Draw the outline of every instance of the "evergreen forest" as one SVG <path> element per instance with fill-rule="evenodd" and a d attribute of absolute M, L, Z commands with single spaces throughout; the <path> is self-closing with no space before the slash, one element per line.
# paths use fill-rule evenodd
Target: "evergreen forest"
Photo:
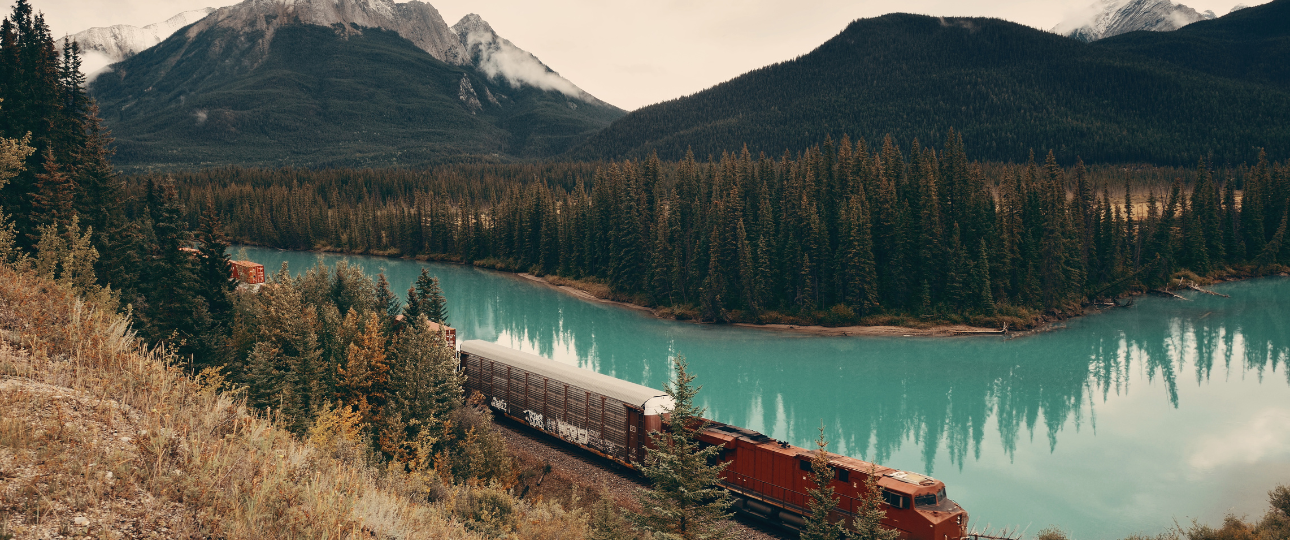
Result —
<path fill-rule="evenodd" d="M 1290 167 L 1261 153 L 1250 156 L 1254 165 L 1219 169 L 1202 158 L 1191 170 L 1061 167 L 1052 153 L 1015 166 L 972 162 L 959 135 L 951 131 L 940 148 L 885 139 L 875 145 L 843 138 L 773 159 L 744 152 L 700 162 L 691 155 L 675 163 L 651 159 L 594 164 L 447 166 L 425 171 L 217 169 L 133 180 L 134 189 L 173 181 L 191 220 L 209 203 L 235 241 L 291 249 L 315 249 L 448 260 L 566 280 L 611 297 L 658 308 L 672 316 L 713 321 L 824 323 L 937 320 L 1026 326 L 1047 315 L 1078 314 L 1083 304 L 1162 287 L 1219 275 L 1246 275 L 1277 271 L 1290 261 L 1290 248 L 1284 240 L 1290 187 Z"/>

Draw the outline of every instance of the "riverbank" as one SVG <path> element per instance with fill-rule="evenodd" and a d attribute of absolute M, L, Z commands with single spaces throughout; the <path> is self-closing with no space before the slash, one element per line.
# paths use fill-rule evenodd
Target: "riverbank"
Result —
<path fill-rule="evenodd" d="M 312 250 L 290 250 L 325 254 L 367 256 L 394 259 L 448 263 L 494 271 L 536 284 L 551 287 L 582 300 L 645 312 L 658 319 L 693 322 L 697 324 L 727 324 L 740 327 L 813 336 L 835 337 L 850 336 L 919 337 L 1001 336 L 1012 338 L 1063 328 L 1062 321 L 1130 305 L 1117 303 L 1127 298 L 1163 292 L 1159 290 L 1137 289 L 1114 298 L 1104 298 L 1095 303 L 1083 304 L 1072 302 L 1060 307 L 1043 311 L 1004 305 L 993 315 L 936 314 L 932 315 L 886 314 L 858 317 L 848 308 L 840 306 L 810 314 L 806 317 L 770 311 L 755 313 L 728 311 L 722 323 L 703 322 L 695 306 L 647 306 L 640 297 L 631 297 L 615 292 L 604 282 L 595 278 L 575 279 L 552 275 L 539 276 L 508 266 L 504 262 L 492 259 L 470 262 L 443 256 L 402 256 L 397 253 L 352 253 L 341 250 L 323 248 Z M 1169 290 L 1186 290 L 1183 282 L 1207 286 L 1215 283 L 1287 274 L 1288 268 L 1277 266 L 1266 272 L 1255 272 L 1248 268 L 1227 268 L 1202 277 L 1183 269 L 1170 279 L 1179 285 Z"/>
<path fill-rule="evenodd" d="M 1006 327 L 996 328 L 958 324 L 925 323 L 917 326 L 877 325 L 859 325 L 831 326 L 783 323 L 761 323 L 731 322 L 732 326 L 751 328 L 776 332 L 787 332 L 807 335 L 833 337 L 850 336 L 927 337 L 939 337 L 985 335 L 1007 335 Z M 609 294 L 608 287 L 561 278 L 552 279 L 527 273 L 516 273 L 518 277 L 534 283 L 553 287 L 567 294 L 587 301 L 608 304 L 630 309 L 647 312 L 659 319 L 687 321 L 704 324 L 695 317 L 676 317 L 677 311 L 673 308 L 656 309 L 629 302 L 615 300 L 601 296 Z"/>

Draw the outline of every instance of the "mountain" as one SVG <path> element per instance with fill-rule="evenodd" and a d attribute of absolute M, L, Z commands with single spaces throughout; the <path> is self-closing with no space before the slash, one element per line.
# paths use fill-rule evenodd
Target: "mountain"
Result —
<path fill-rule="evenodd" d="M 160 43 L 113 66 L 112 71 L 97 78 L 90 89 L 117 141 L 116 163 L 124 168 L 173 168 L 231 164 L 277 166 L 404 166 L 474 156 L 485 159 L 532 158 L 561 153 L 621 116 L 624 112 L 589 95 L 495 32 L 477 15 L 466 16 L 458 25 L 461 35 L 446 24 L 432 5 L 416 1 L 397 4 L 390 0 L 249 0 L 218 10 Z"/>
<path fill-rule="evenodd" d="M 162 22 L 140 27 L 128 25 L 116 25 L 105 27 L 94 27 L 69 36 L 67 38 L 79 44 L 83 61 L 82 68 L 90 78 L 94 77 L 109 65 L 123 60 L 159 43 L 177 31 L 207 16 L 215 10 L 210 8 L 182 12 Z"/>
<path fill-rule="evenodd" d="M 1055 27 L 1052 31 L 1081 41 L 1090 42 L 1134 31 L 1173 31 L 1195 22 L 1214 19 L 1216 15 L 1211 11 L 1199 12 L 1187 6 L 1173 3 L 1169 0 L 1101 0 L 1085 11 L 1075 14 Z"/>
<path fill-rule="evenodd" d="M 635 110 L 572 151 L 571 157 L 595 159 L 648 156 L 653 151 L 665 159 L 681 157 L 691 148 L 699 157 L 747 148 L 775 156 L 846 134 L 876 143 L 887 133 L 905 144 L 914 139 L 939 146 L 950 128 L 962 133 L 969 155 L 986 160 L 1016 161 L 1051 148 L 1064 163 L 1080 158 L 1098 162 L 1147 162 L 1190 165 L 1211 152 L 1218 161 L 1250 161 L 1261 146 L 1274 155 L 1290 155 L 1290 96 L 1285 86 L 1247 75 L 1240 66 L 1264 66 L 1284 72 L 1285 33 L 1290 27 L 1290 0 L 1279 0 L 1174 32 L 1135 32 L 1089 44 L 998 19 L 933 17 L 898 14 L 854 21 L 838 35 L 802 57 L 752 71 L 699 93 Z M 1191 48 L 1187 59 L 1168 60 L 1169 45 L 1182 42 Z M 1239 51 L 1244 63 L 1235 67 L 1209 65 L 1232 57 Z"/>
<path fill-rule="evenodd" d="M 1117 52 L 1130 53 L 1181 68 L 1198 71 L 1221 77 L 1262 83 L 1290 90 L 1290 30 L 1290 2 L 1278 1 L 1251 8 L 1239 6 L 1220 19 L 1198 22 L 1172 32 L 1124 34 L 1095 43 L 1094 47 Z"/>

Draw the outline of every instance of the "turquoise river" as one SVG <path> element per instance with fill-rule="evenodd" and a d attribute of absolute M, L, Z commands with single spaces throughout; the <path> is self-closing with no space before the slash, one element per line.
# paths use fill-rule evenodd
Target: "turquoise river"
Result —
<path fill-rule="evenodd" d="M 1177 523 L 1187 527 L 1193 519 L 1217 526 L 1228 512 L 1259 518 L 1267 508 L 1267 491 L 1290 480 L 1290 278 L 1276 277 L 1214 286 L 1231 299 L 1186 292 L 1191 301 L 1140 297 L 1135 306 L 1067 321 L 1064 329 L 1008 340 L 998 338 L 814 337 L 755 329 L 659 320 L 640 310 L 582 300 L 558 289 L 510 275 L 466 266 L 358 256 L 338 256 L 247 247 L 248 257 L 274 272 L 286 261 L 293 273 L 344 259 L 373 275 L 384 271 L 397 295 L 406 290 L 423 267 L 441 280 L 459 338 L 491 341 L 656 388 L 668 381 L 673 355 L 684 354 L 703 388 L 699 400 L 712 419 L 754 429 L 799 446 L 811 445 L 822 422 L 835 452 L 937 477 L 946 483 L 949 495 L 967 509 L 975 526 L 1018 527 L 1029 535 L 1054 524 L 1078 540 L 1119 539 L 1134 533 L 1159 533 Z"/>

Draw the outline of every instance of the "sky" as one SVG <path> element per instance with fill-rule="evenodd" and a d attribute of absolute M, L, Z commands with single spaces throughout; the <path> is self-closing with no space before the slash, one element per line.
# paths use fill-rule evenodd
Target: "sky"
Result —
<path fill-rule="evenodd" d="M 545 0 L 430 0 L 450 26 L 469 13 L 478 13 L 501 36 L 535 55 L 551 68 L 597 98 L 627 110 L 689 95 L 754 69 L 805 54 L 842 31 L 851 20 L 899 12 L 944 16 L 980 16 L 1001 18 L 1045 30 L 1086 10 L 1095 0 Z M 237 3 L 229 0 L 30 0 L 36 10 L 43 12 L 55 37 L 97 26 L 124 24 L 142 26 L 166 19 L 182 11 Z M 1236 4 L 1258 5 L 1265 0 L 1186 0 L 1182 3 L 1198 10 L 1224 15 Z"/>

